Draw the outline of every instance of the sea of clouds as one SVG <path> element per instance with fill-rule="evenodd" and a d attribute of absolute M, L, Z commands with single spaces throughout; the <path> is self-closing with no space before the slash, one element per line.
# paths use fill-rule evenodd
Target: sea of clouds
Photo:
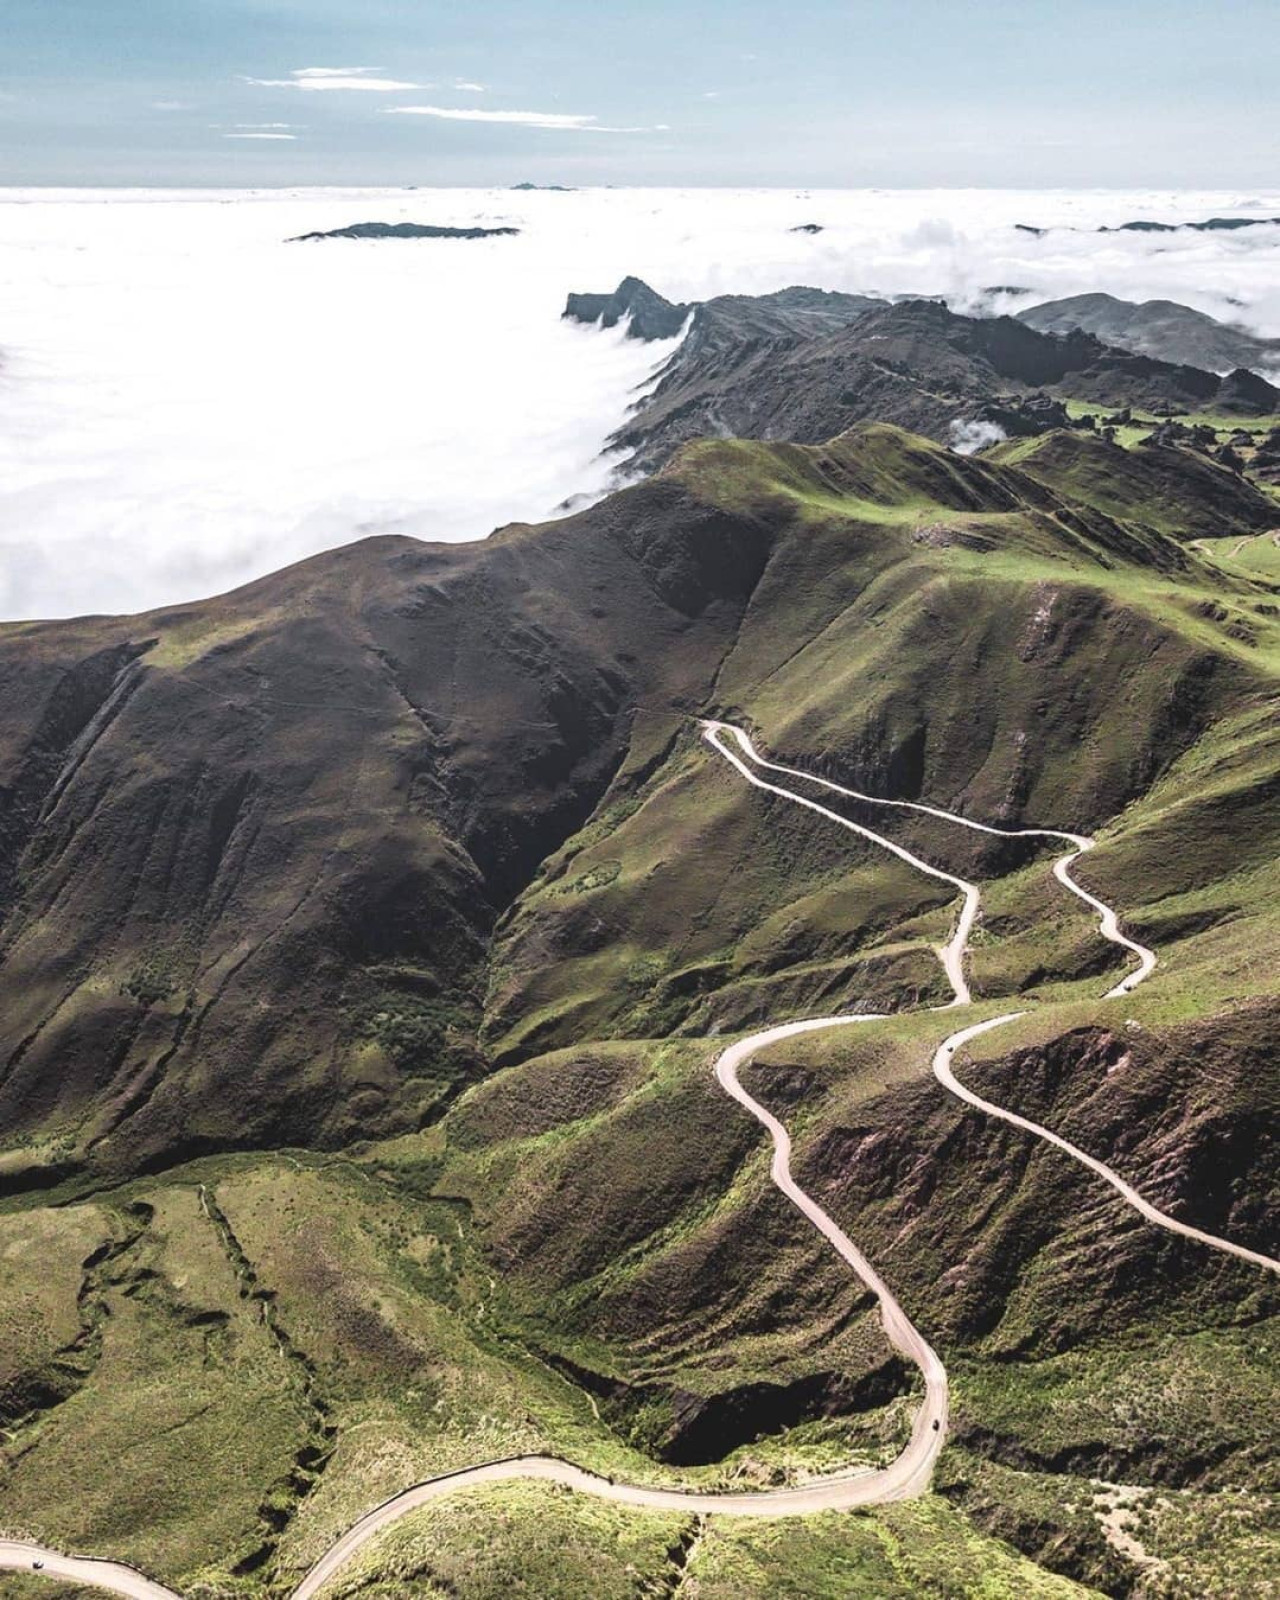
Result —
<path fill-rule="evenodd" d="M 803 284 L 854 291 L 947 294 L 957 310 L 992 304 L 985 290 L 1006 285 L 999 309 L 1096 289 L 1131 299 L 1167 297 L 1280 336 L 1280 228 L 1157 235 L 1094 232 L 1130 219 L 1199 220 L 1215 215 L 1280 216 L 1280 195 L 1140 192 L 582 190 L 574 193 L 401 189 L 234 192 L 0 190 L 0 618 L 58 617 L 90 611 L 134 611 L 218 592 L 305 556 L 374 532 L 463 541 L 607 492 L 615 466 L 600 448 L 670 350 L 560 320 L 568 290 L 607 290 L 633 272 L 674 300 Z M 292 235 L 372 221 L 520 227 L 519 238 L 287 243 Z M 1054 230 L 1039 238 L 1013 227 L 1020 222 Z"/>

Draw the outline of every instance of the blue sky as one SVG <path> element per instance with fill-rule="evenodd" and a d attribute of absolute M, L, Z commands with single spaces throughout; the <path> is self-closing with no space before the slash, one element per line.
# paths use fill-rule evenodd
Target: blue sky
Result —
<path fill-rule="evenodd" d="M 5 46 L 0 59 L 0 184 L 504 184 L 512 182 L 840 185 L 955 185 L 1227 187 L 1274 184 L 1280 156 L 1275 84 L 1280 78 L 1280 0 L 793 0 L 618 3 L 559 0 L 0 0 Z"/>

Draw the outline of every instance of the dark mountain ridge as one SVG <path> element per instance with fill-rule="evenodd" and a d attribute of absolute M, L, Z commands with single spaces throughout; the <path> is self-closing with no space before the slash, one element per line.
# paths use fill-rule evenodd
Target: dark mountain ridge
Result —
<path fill-rule="evenodd" d="M 625 280 L 613 297 L 572 297 L 565 315 L 623 315 L 635 304 L 643 327 L 662 326 L 666 337 L 692 316 L 687 336 L 662 369 L 659 381 L 609 443 L 628 452 L 631 469 L 653 470 L 681 444 L 700 437 L 748 437 L 818 443 L 863 420 L 887 421 L 941 441 L 994 404 L 1041 392 L 1109 408 L 1272 412 L 1280 405 L 1280 391 L 1250 373 L 1217 374 L 1110 347 L 1088 332 L 1044 333 L 1012 317 L 961 317 L 934 299 L 892 302 L 792 288 L 762 297 L 724 296 L 695 307 L 672 307 L 637 280 Z"/>
<path fill-rule="evenodd" d="M 563 315 L 568 319 L 611 328 L 628 317 L 628 336 L 646 341 L 673 338 L 692 317 L 687 343 L 697 352 L 726 351 L 751 341 L 814 337 L 843 327 L 867 311 L 886 303 L 882 298 L 794 286 L 758 296 L 721 295 L 704 302 L 671 303 L 638 278 L 628 277 L 610 294 L 569 293 Z"/>
<path fill-rule="evenodd" d="M 1207 232 L 1232 232 L 1259 226 L 1280 225 L 1280 217 L 1214 217 L 1206 220 L 1174 223 L 1147 219 L 1135 219 L 1119 225 L 1101 225 L 1092 231 L 1100 233 L 1128 232 L 1147 233 L 1172 233 L 1182 231 Z M 1018 223 L 1014 225 L 1016 230 L 1037 236 L 1043 236 L 1058 229 Z M 1088 231 L 1066 225 L 1062 231 Z"/>

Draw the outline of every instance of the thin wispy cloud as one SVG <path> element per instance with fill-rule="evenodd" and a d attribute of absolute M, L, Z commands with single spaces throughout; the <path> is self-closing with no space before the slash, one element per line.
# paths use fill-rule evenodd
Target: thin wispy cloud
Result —
<path fill-rule="evenodd" d="M 264 79 L 253 77 L 244 77 L 243 81 L 258 87 L 287 88 L 311 92 L 355 91 L 381 93 L 402 92 L 432 87 L 424 84 L 396 80 L 379 76 L 378 69 L 366 67 L 346 67 L 342 68 L 316 68 L 294 69 L 286 79 Z"/>
<path fill-rule="evenodd" d="M 487 91 L 487 86 L 478 82 L 459 80 L 454 83 L 454 89 L 463 92 L 469 92 L 482 93 Z"/>
<path fill-rule="evenodd" d="M 297 140 L 297 134 L 282 132 L 256 131 L 238 131 L 224 134 L 223 138 L 233 140 L 284 141 L 292 142 Z"/>
<path fill-rule="evenodd" d="M 179 112 L 192 109 L 190 104 L 176 100 L 158 100 L 151 103 L 151 109 L 161 112 Z"/>
<path fill-rule="evenodd" d="M 385 114 L 432 117 L 437 119 L 472 123 L 514 125 L 561 131 L 593 133 L 628 134 L 670 130 L 666 124 L 647 126 L 618 126 L 602 124 L 595 115 L 555 113 L 516 110 L 497 111 L 429 106 L 404 106 L 385 109 Z"/>

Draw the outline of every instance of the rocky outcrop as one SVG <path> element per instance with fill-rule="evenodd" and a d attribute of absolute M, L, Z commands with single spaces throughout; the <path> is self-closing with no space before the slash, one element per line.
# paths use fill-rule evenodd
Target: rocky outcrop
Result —
<path fill-rule="evenodd" d="M 587 293 L 569 293 L 563 317 L 570 320 L 611 328 L 628 318 L 628 336 L 647 342 L 672 338 L 680 332 L 693 306 L 687 304 L 670 302 L 638 278 L 627 276 L 611 294 Z"/>
<path fill-rule="evenodd" d="M 1251 471 L 1264 482 L 1280 485 L 1280 428 L 1272 430 L 1257 446 L 1249 463 Z M 1237 448 L 1242 441 L 1232 440 L 1233 446 Z M 1248 437 L 1243 442 L 1248 445 Z"/>
<path fill-rule="evenodd" d="M 1041 393 L 1035 393 L 1025 397 L 1016 396 L 984 403 L 970 420 L 994 425 L 1008 438 L 1032 437 L 1058 428 L 1093 427 L 1093 417 L 1077 419 L 1071 417 L 1063 401 Z"/>

